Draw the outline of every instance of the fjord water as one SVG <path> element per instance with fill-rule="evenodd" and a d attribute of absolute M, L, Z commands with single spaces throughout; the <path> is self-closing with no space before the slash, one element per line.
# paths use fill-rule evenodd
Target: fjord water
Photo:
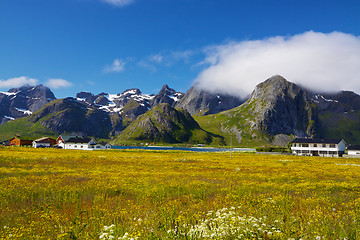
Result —
<path fill-rule="evenodd" d="M 190 148 L 184 147 L 176 147 L 158 146 L 114 146 L 111 148 L 116 149 L 132 149 L 151 150 L 164 150 L 181 151 L 185 151 L 204 152 L 219 152 L 228 151 L 233 150 L 231 151 L 248 152 L 255 152 L 255 149 L 249 148 L 232 148 L 234 149 L 226 148 L 217 148 L 197 147 L 188 147 Z"/>

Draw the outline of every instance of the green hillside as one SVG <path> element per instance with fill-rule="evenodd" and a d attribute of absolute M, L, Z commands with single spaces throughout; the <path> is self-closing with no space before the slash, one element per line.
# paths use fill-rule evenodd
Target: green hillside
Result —
<path fill-rule="evenodd" d="M 44 136 L 55 137 L 59 136 L 53 131 L 40 124 L 40 122 L 32 123 L 28 117 L 21 118 L 5 123 L 7 124 L 0 125 L 0 141 L 3 141 L 8 140 L 12 138 L 16 135 L 21 135 L 19 136 L 34 139 Z"/>
<path fill-rule="evenodd" d="M 187 111 L 182 109 L 178 110 L 175 109 L 168 104 L 164 103 L 154 107 L 146 113 L 140 116 L 127 127 L 115 141 L 118 144 L 131 141 L 169 143 L 183 143 L 206 144 L 224 145 L 223 138 L 215 135 L 203 130 L 199 125 Z"/>
<path fill-rule="evenodd" d="M 324 113 L 319 116 L 322 128 L 321 129 L 321 135 L 326 138 L 343 138 L 347 143 L 356 144 L 360 144 L 360 126 L 359 122 L 360 116 L 360 111 L 355 111 L 351 112 L 343 113 L 338 113 L 328 112 Z"/>
<path fill-rule="evenodd" d="M 241 105 L 243 106 L 226 111 L 217 114 L 201 116 L 195 116 L 194 118 L 199 124 L 201 128 L 216 135 L 223 136 L 225 141 L 226 145 L 230 145 L 232 141 L 233 146 L 244 147 L 251 147 L 264 145 L 268 145 L 271 141 L 271 137 L 256 129 L 251 128 L 251 124 L 254 120 L 254 116 L 249 110 L 251 109 L 251 105 Z"/>

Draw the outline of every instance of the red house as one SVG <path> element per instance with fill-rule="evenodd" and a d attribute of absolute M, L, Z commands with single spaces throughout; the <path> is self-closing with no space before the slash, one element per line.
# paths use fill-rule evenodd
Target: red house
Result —
<path fill-rule="evenodd" d="M 10 146 L 31 146 L 33 141 L 34 140 L 28 139 L 24 139 L 19 137 L 15 137 L 10 140 Z"/>

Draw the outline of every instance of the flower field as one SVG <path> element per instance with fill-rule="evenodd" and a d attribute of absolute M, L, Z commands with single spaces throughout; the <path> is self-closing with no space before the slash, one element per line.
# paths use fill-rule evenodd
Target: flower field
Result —
<path fill-rule="evenodd" d="M 160 151 L 71 151 L 51 149 L 11 148 L 0 148 L 0 239 L 360 239 L 360 159 L 305 157 L 278 155 L 259 155 L 248 153 L 233 153 L 231 158 L 228 153 L 207 153 Z"/>

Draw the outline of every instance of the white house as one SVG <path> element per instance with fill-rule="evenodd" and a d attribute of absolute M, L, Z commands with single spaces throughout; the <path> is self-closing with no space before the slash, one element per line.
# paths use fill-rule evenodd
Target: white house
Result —
<path fill-rule="evenodd" d="M 54 144 L 55 146 L 56 140 L 48 137 L 43 137 L 38 139 L 37 139 L 32 142 L 32 146 L 35 148 L 44 147 L 52 147 Z"/>
<path fill-rule="evenodd" d="M 65 136 L 59 136 L 57 140 L 57 145 L 62 148 L 65 149 L 88 150 L 94 150 L 111 149 L 112 146 L 108 143 L 100 142 L 102 143 L 97 143 L 92 139 L 85 137 L 73 136 L 69 137 Z"/>
<path fill-rule="evenodd" d="M 86 150 L 93 150 L 94 146 L 96 145 L 95 141 L 89 138 L 85 137 L 72 137 L 65 140 L 59 140 L 58 138 L 58 146 L 62 147 L 63 149 L 67 149 Z"/>
<path fill-rule="evenodd" d="M 355 156 L 359 156 L 360 158 L 360 145 L 351 145 L 353 146 L 349 146 L 347 149 L 348 155 Z"/>
<path fill-rule="evenodd" d="M 98 143 L 92 147 L 94 148 L 92 149 L 97 150 L 110 149 L 112 148 L 111 144 L 103 142 L 99 143 Z"/>
<path fill-rule="evenodd" d="M 323 139 L 301 138 L 295 138 L 291 143 L 291 149 L 293 154 L 298 155 L 316 156 L 333 157 L 341 157 L 345 152 L 346 146 L 346 142 L 342 139 Z"/>
<path fill-rule="evenodd" d="M 69 135 L 59 135 L 56 141 L 56 144 L 58 144 L 62 142 L 64 142 L 71 138 L 83 138 L 83 136 Z"/>

